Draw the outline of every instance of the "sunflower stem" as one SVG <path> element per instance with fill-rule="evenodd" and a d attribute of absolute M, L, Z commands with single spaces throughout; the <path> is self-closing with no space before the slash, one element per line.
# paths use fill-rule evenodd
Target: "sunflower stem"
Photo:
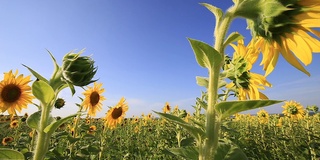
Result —
<path fill-rule="evenodd" d="M 227 11 L 220 24 L 216 24 L 216 33 L 214 33 L 215 37 L 215 41 L 214 48 L 221 54 L 222 60 L 220 64 L 208 69 L 209 71 L 208 97 L 208 104 L 206 114 L 206 137 L 204 145 L 203 152 L 200 152 L 199 158 L 200 160 L 204 159 L 205 160 L 214 158 L 214 155 L 218 147 L 219 133 L 221 123 L 221 119 L 217 118 L 217 114 L 214 106 L 217 102 L 218 98 L 218 84 L 219 80 L 220 70 L 224 62 L 224 53 L 223 42 L 225 38 L 228 29 L 234 16 L 233 15 L 234 11 L 232 7 L 231 9 Z"/>
<path fill-rule="evenodd" d="M 37 132 L 38 134 L 38 138 L 37 138 L 35 151 L 33 159 L 36 160 L 43 160 L 47 152 L 50 138 L 50 135 L 44 132 L 44 129 L 49 125 L 50 109 L 50 105 L 41 103 L 42 108 L 40 120 L 39 129 Z"/>

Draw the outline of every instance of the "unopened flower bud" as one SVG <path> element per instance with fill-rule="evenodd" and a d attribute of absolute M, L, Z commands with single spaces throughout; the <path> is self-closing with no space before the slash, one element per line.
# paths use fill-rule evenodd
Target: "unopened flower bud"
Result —
<path fill-rule="evenodd" d="M 55 105 L 54 103 L 55 108 L 59 109 L 63 107 L 65 104 L 65 100 L 61 98 L 58 98 L 55 103 Z"/>
<path fill-rule="evenodd" d="M 94 65 L 94 61 L 90 58 L 92 57 L 84 56 L 80 56 L 81 52 L 79 53 L 70 53 L 66 55 L 63 59 L 63 66 L 62 64 L 63 75 L 64 79 L 70 83 L 76 86 L 85 86 L 97 80 L 92 80 L 97 70 L 97 69 Z"/>

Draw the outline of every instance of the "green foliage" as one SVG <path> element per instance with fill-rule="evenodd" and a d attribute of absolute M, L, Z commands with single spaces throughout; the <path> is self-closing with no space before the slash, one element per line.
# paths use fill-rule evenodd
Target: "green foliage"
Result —
<path fill-rule="evenodd" d="M 221 140 L 218 145 L 218 147 L 214 155 L 214 159 L 221 160 L 246 160 L 248 159 L 246 155 L 244 153 L 238 146 L 234 144 L 230 141 L 226 140 Z"/>
<path fill-rule="evenodd" d="M 55 93 L 51 86 L 47 83 L 41 80 L 37 80 L 33 83 L 32 88 L 32 92 L 34 96 L 44 104 L 49 104 L 55 97 Z"/>
<path fill-rule="evenodd" d="M 25 158 L 23 154 L 15 150 L 4 148 L 0 148 L 0 159 L 7 160 L 25 160 Z"/>
<path fill-rule="evenodd" d="M 153 111 L 155 112 L 155 113 L 164 118 L 174 123 L 179 125 L 183 128 L 187 130 L 195 139 L 196 141 L 200 142 L 202 137 L 204 137 L 205 133 L 204 131 L 199 128 L 196 127 L 186 122 L 180 118 L 174 115 L 170 114 L 167 114 Z"/>
<path fill-rule="evenodd" d="M 182 157 L 189 160 L 197 160 L 199 155 L 199 153 L 197 149 L 193 146 L 188 146 L 188 147 L 172 148 L 168 149 L 170 152 L 174 154 Z"/>
<path fill-rule="evenodd" d="M 244 39 L 244 37 L 240 34 L 237 32 L 232 32 L 227 38 L 224 43 L 223 46 L 223 48 L 225 48 L 229 45 L 231 44 L 229 43 L 232 43 L 242 39 Z"/>
<path fill-rule="evenodd" d="M 26 122 L 28 126 L 29 127 L 33 129 L 39 130 L 39 123 L 41 115 L 41 111 L 38 111 L 32 114 L 27 118 Z"/>
<path fill-rule="evenodd" d="M 203 42 L 196 40 L 195 40 L 188 38 L 189 41 L 193 50 L 197 61 L 200 66 L 206 68 L 211 69 L 215 67 L 216 66 L 220 66 L 222 63 L 222 59 L 221 54 L 217 51 L 211 46 Z"/>
<path fill-rule="evenodd" d="M 73 118 L 77 115 L 79 114 L 72 114 L 74 115 L 70 115 L 64 118 L 54 122 L 47 126 L 44 130 L 44 132 L 49 134 L 50 135 L 60 126 L 64 123 Z"/>
<path fill-rule="evenodd" d="M 267 106 L 282 102 L 283 101 L 275 100 L 246 100 L 242 101 L 227 101 L 221 102 L 215 105 L 216 110 L 221 114 L 221 119 L 226 118 L 232 115 L 240 112 L 249 110 L 253 109 Z"/>

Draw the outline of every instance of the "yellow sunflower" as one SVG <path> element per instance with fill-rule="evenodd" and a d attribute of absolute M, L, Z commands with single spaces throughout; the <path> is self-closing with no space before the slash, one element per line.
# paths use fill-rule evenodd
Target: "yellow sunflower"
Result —
<path fill-rule="evenodd" d="M 89 127 L 88 134 L 93 134 L 96 130 L 97 129 L 95 125 L 93 125 Z"/>
<path fill-rule="evenodd" d="M 295 101 L 288 101 L 281 107 L 285 109 L 283 111 L 282 113 L 286 116 L 290 117 L 293 120 L 297 120 L 302 119 L 305 115 L 306 113 L 302 105 L 299 103 Z"/>
<path fill-rule="evenodd" d="M 18 71 L 18 70 L 14 73 L 13 74 L 11 69 L 8 73 L 4 73 L 4 77 L 3 81 L 0 82 L 0 108 L 1 112 L 5 112 L 6 111 L 11 115 L 15 115 L 16 111 L 21 112 L 22 108 L 27 108 L 28 104 L 32 103 L 33 96 L 31 93 L 31 87 L 27 84 L 31 81 L 30 79 L 30 75 L 26 77 L 24 77 L 22 73 L 18 76 L 17 77 Z"/>
<path fill-rule="evenodd" d="M 101 94 L 105 91 L 102 87 L 102 83 L 98 83 L 94 82 L 94 86 L 92 87 L 88 87 L 88 88 L 83 94 L 85 97 L 82 104 L 85 110 L 89 110 L 88 113 L 91 116 L 96 116 L 97 111 L 100 111 L 102 108 L 102 101 L 107 99 Z"/>
<path fill-rule="evenodd" d="M 2 144 L 5 146 L 9 144 L 7 143 L 13 142 L 14 138 L 12 137 L 5 137 L 4 139 L 3 137 Z"/>
<path fill-rule="evenodd" d="M 258 90 L 263 90 L 267 87 L 273 86 L 267 81 L 265 76 L 256 73 L 250 72 L 252 66 L 256 61 L 258 57 L 258 52 L 255 48 L 252 40 L 246 47 L 243 40 L 239 40 L 237 45 L 231 44 L 235 51 L 233 55 L 231 63 L 232 63 L 227 70 L 229 76 L 227 77 L 232 81 L 225 86 L 230 89 L 231 87 L 237 91 L 237 96 L 239 100 L 244 100 L 249 99 L 253 100 L 262 99 L 267 99 L 269 98 Z"/>
<path fill-rule="evenodd" d="M 116 127 L 116 125 L 121 123 L 121 122 L 124 118 L 126 111 L 127 113 L 128 108 L 128 104 L 126 103 L 124 98 L 122 97 L 118 103 L 117 105 L 110 109 L 109 110 L 106 115 L 105 119 L 105 123 L 108 127 L 112 129 Z"/>
<path fill-rule="evenodd" d="M 19 121 L 17 120 L 13 120 L 12 122 L 11 120 L 10 127 L 11 128 L 17 128 L 19 125 Z"/>
<path fill-rule="evenodd" d="M 164 107 L 163 108 L 163 112 L 165 113 L 170 112 L 171 108 L 171 107 L 168 102 L 166 102 Z"/>
<path fill-rule="evenodd" d="M 249 20 L 249 27 L 255 36 L 256 46 L 260 48 L 263 56 L 261 63 L 263 65 L 267 75 L 271 73 L 274 69 L 278 60 L 279 54 L 280 54 L 294 67 L 310 76 L 309 72 L 304 68 L 300 61 L 306 66 L 312 62 L 312 52 L 320 52 L 320 41 L 316 38 L 320 38 L 320 32 L 313 28 L 320 28 L 320 4 L 319 0 L 294 0 L 288 1 L 278 0 L 279 4 L 281 4 L 285 7 L 279 15 L 270 16 L 266 15 L 259 16 L 265 18 L 258 18 Z"/>
<path fill-rule="evenodd" d="M 263 124 L 268 123 L 269 119 L 269 115 L 267 111 L 262 109 L 262 111 L 261 109 L 258 113 L 257 111 L 257 117 L 258 115 L 259 122 Z"/>

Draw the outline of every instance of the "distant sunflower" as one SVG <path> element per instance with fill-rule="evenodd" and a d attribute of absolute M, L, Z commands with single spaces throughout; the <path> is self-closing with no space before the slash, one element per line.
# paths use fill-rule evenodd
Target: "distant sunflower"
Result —
<path fill-rule="evenodd" d="M 18 76 L 17 77 L 18 71 L 18 70 L 14 73 L 13 74 L 11 69 L 8 73 L 4 73 L 4 77 L 3 81 L 0 82 L 0 108 L 1 112 L 5 112 L 6 111 L 11 115 L 15 115 L 16 111 L 21 112 L 22 108 L 27 108 L 28 104 L 32 103 L 32 99 L 34 98 L 31 93 L 31 88 L 28 84 L 31 80 L 30 81 L 30 76 L 24 77 L 22 73 Z"/>
<path fill-rule="evenodd" d="M 272 16 L 265 15 L 261 15 L 262 18 L 253 19 L 249 20 L 249 28 L 253 31 L 256 44 L 261 50 L 263 57 L 260 65 L 264 65 L 264 70 L 266 71 L 266 75 L 270 74 L 275 68 L 280 53 L 291 65 L 310 76 L 309 72 L 302 66 L 299 60 L 305 65 L 309 65 L 312 61 L 312 52 L 320 52 L 320 41 L 314 37 L 320 38 L 320 32 L 314 28 L 320 28 L 320 4 L 319 0 L 293 0 L 287 1 L 281 0 L 277 0 L 284 8 L 280 14 Z"/>
<path fill-rule="evenodd" d="M 285 109 L 283 111 L 282 113 L 286 116 L 290 117 L 293 120 L 297 120 L 302 119 L 305 115 L 306 112 L 305 111 L 303 108 L 303 106 L 299 103 L 295 101 L 288 101 L 281 107 Z"/>
<path fill-rule="evenodd" d="M 168 102 L 166 102 L 164 107 L 163 108 L 163 112 L 165 113 L 170 112 L 171 108 L 171 107 Z"/>
<path fill-rule="evenodd" d="M 7 143 L 13 142 L 14 138 L 12 137 L 5 137 L 4 139 L 3 137 L 2 144 L 5 146 L 9 144 Z"/>
<path fill-rule="evenodd" d="M 108 127 L 112 129 L 116 127 L 116 125 L 121 123 L 121 122 L 124 118 L 126 111 L 127 113 L 128 107 L 127 103 L 126 103 L 124 98 L 122 97 L 118 103 L 117 105 L 110 109 L 109 110 L 106 115 L 105 119 L 105 123 Z"/>
<path fill-rule="evenodd" d="M 88 134 L 93 134 L 97 129 L 95 125 L 93 125 L 89 127 Z"/>
<path fill-rule="evenodd" d="M 10 127 L 11 128 L 17 128 L 19 125 L 19 121 L 17 120 L 13 120 L 12 122 L 11 120 Z"/>
<path fill-rule="evenodd" d="M 226 85 L 227 88 L 234 88 L 237 92 L 237 96 L 239 100 L 244 100 L 249 99 L 253 100 L 262 99 L 268 99 L 268 97 L 258 90 L 264 90 L 265 86 L 269 87 L 273 86 L 267 81 L 265 76 L 255 73 L 250 72 L 252 66 L 256 61 L 258 57 L 258 52 L 253 45 L 252 40 L 246 47 L 243 40 L 239 40 L 237 45 L 231 44 L 235 51 L 232 58 L 232 62 L 233 66 L 227 69 L 228 71 L 228 77 L 232 82 Z"/>
<path fill-rule="evenodd" d="M 83 102 L 83 106 L 85 110 L 88 110 L 89 108 L 88 114 L 91 116 L 96 116 L 97 111 L 100 111 L 102 108 L 102 101 L 107 99 L 101 94 L 105 91 L 102 87 L 102 83 L 98 83 L 94 82 L 94 86 L 92 87 L 88 87 L 88 88 L 83 94 L 85 97 Z"/>
<path fill-rule="evenodd" d="M 259 122 L 263 124 L 268 123 L 269 119 L 269 115 L 267 111 L 265 110 L 259 110 L 261 111 L 257 112 L 257 117 L 258 115 Z"/>

